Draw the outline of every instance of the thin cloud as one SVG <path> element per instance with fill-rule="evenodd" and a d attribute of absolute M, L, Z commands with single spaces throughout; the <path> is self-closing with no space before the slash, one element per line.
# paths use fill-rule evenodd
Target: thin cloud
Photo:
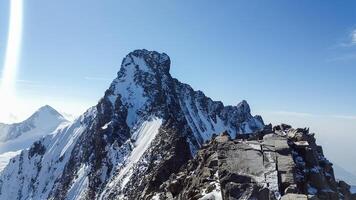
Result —
<path fill-rule="evenodd" d="M 38 84 L 41 82 L 29 80 L 20 79 L 16 79 L 18 80 L 15 80 L 15 82 L 20 83 L 29 83 L 34 84 Z M 0 82 L 2 79 L 3 78 L 0 78 Z"/>
<path fill-rule="evenodd" d="M 333 62 L 342 61 L 346 61 L 355 60 L 356 58 L 356 51 L 355 53 L 351 53 L 343 55 L 342 55 L 332 58 L 325 60 L 328 62 Z"/>
<path fill-rule="evenodd" d="M 272 114 L 284 115 L 291 116 L 306 117 L 310 117 L 314 116 L 313 114 L 309 113 L 294 112 L 288 111 L 271 111 L 273 112 L 268 112 Z"/>
<path fill-rule="evenodd" d="M 51 88 L 55 89 L 59 87 L 55 85 L 49 85 L 39 81 L 29 80 L 22 79 L 19 79 L 15 80 L 15 82 L 18 87 L 29 89 L 30 88 Z M 0 77 L 0 83 L 2 79 Z"/>
<path fill-rule="evenodd" d="M 356 120 L 356 116 L 348 115 L 337 115 L 333 116 L 333 117 L 341 119 L 345 119 Z"/>
<path fill-rule="evenodd" d="M 337 114 L 327 115 L 318 114 L 310 113 L 294 112 L 288 111 L 268 111 L 267 113 L 279 115 L 289 116 L 300 117 L 311 117 L 328 118 L 333 118 L 349 120 L 356 120 L 356 115 L 341 115 Z"/>
<path fill-rule="evenodd" d="M 96 81 L 110 81 L 113 79 L 102 77 L 88 77 L 90 76 L 84 78 L 85 80 Z"/>
<path fill-rule="evenodd" d="M 29 87 L 35 86 L 39 87 L 40 86 L 45 86 L 44 84 L 38 81 L 28 80 L 21 79 L 17 79 L 16 81 L 15 79 L 15 83 L 20 86 L 31 86 Z M 0 77 L 0 81 L 2 80 Z"/>
<path fill-rule="evenodd" d="M 335 52 L 339 55 L 334 55 L 333 57 L 329 58 L 326 59 L 326 62 L 341 62 L 352 61 L 356 59 L 356 52 L 354 47 L 356 47 L 356 29 L 353 29 L 352 31 L 348 33 L 347 37 L 344 38 L 342 42 L 335 46 L 330 48 L 330 50 L 337 51 Z"/>
<path fill-rule="evenodd" d="M 339 47 L 351 47 L 356 45 L 356 29 L 355 29 L 350 32 L 349 33 L 346 39 L 345 37 L 343 40 L 344 41 L 339 44 Z"/>
<path fill-rule="evenodd" d="M 356 45 L 356 30 L 353 30 L 351 34 L 351 43 L 352 45 Z"/>

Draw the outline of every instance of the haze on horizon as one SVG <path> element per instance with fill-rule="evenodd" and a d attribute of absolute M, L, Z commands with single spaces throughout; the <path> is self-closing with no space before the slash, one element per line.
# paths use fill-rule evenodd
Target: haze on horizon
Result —
<path fill-rule="evenodd" d="M 37 0 L 39 1 L 24 1 L 21 52 L 17 58 L 18 68 L 16 79 L 12 79 L 16 84 L 17 105 L 12 101 L 0 102 L 5 108 L 9 108 L 17 119 L 2 118 L 2 122 L 19 121 L 24 119 L 41 106 L 48 104 L 65 113 L 79 115 L 99 100 L 119 69 L 123 57 L 132 50 L 145 48 L 167 53 L 171 57 L 172 63 L 171 72 L 173 76 L 197 89 L 204 91 L 206 95 L 229 104 L 236 104 L 244 99 L 248 101 L 254 114 L 262 115 L 266 123 L 289 123 L 298 127 L 309 127 L 316 132 L 318 140 L 323 146 L 327 157 L 350 172 L 356 175 L 356 161 L 344 153 L 351 151 L 356 141 L 356 95 L 355 91 L 356 79 L 356 2 L 350 0 L 339 2 L 312 1 L 285 2 L 287 1 L 261 2 L 228 1 L 223 4 L 211 1 L 184 2 L 180 1 L 169 2 L 163 1 L 147 2 L 131 1 L 127 2 L 111 0 L 103 2 L 80 0 L 74 2 L 69 0 L 53 1 Z M 5 75 L 6 58 L 11 30 L 10 5 L 8 0 L 0 2 L 0 49 L 1 77 Z"/>

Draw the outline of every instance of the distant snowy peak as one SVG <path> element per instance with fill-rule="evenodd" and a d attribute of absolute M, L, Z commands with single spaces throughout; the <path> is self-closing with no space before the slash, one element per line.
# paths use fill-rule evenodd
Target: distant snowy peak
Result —
<path fill-rule="evenodd" d="M 49 105 L 45 105 L 37 110 L 37 111 L 26 120 L 24 121 L 30 121 L 39 123 L 46 122 L 42 125 L 46 124 L 50 126 L 52 126 L 53 123 L 57 123 L 61 121 L 66 121 L 66 120 L 62 114 L 61 114 L 56 110 L 50 106 Z"/>
<path fill-rule="evenodd" d="M 48 133 L 48 131 L 52 131 L 60 124 L 67 121 L 60 113 L 50 106 L 47 105 L 40 108 L 33 114 L 29 118 L 24 121 L 19 123 L 9 124 L 0 124 L 0 142 L 4 142 L 15 139 L 24 134 L 29 133 L 35 131 L 40 132 L 44 132 Z"/>

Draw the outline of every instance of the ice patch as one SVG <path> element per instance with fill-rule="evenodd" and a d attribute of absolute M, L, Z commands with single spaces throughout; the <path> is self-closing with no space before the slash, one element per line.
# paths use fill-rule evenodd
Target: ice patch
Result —
<path fill-rule="evenodd" d="M 77 178 L 73 181 L 72 185 L 69 190 L 67 194 L 66 200 L 75 200 L 79 199 L 83 196 L 87 189 L 89 185 L 89 181 L 87 176 L 89 169 L 87 166 L 83 165 L 79 170 L 77 173 Z"/>
<path fill-rule="evenodd" d="M 111 123 L 111 121 L 107 123 L 102 127 L 100 128 L 103 130 L 107 129 L 108 127 Z"/>

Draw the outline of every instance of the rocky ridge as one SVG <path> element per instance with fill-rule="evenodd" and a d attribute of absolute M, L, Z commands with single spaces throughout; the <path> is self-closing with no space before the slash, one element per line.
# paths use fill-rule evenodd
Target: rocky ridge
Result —
<path fill-rule="evenodd" d="M 261 200 L 278 199 L 286 200 L 293 199 L 319 199 L 321 200 L 356 199 L 356 196 L 350 193 L 350 186 L 342 181 L 336 181 L 334 175 L 332 165 L 323 155 L 322 147 L 316 144 L 314 134 L 309 133 L 309 129 L 295 129 L 285 124 L 273 128 L 267 125 L 264 131 L 235 139 L 231 139 L 229 135 L 225 133 L 213 138 L 212 140 L 204 145 L 195 158 L 191 160 L 182 168 L 180 172 L 171 175 L 170 179 L 161 186 L 160 191 L 154 194 L 156 199 L 190 199 L 194 200 L 221 199 L 257 199 Z"/>

